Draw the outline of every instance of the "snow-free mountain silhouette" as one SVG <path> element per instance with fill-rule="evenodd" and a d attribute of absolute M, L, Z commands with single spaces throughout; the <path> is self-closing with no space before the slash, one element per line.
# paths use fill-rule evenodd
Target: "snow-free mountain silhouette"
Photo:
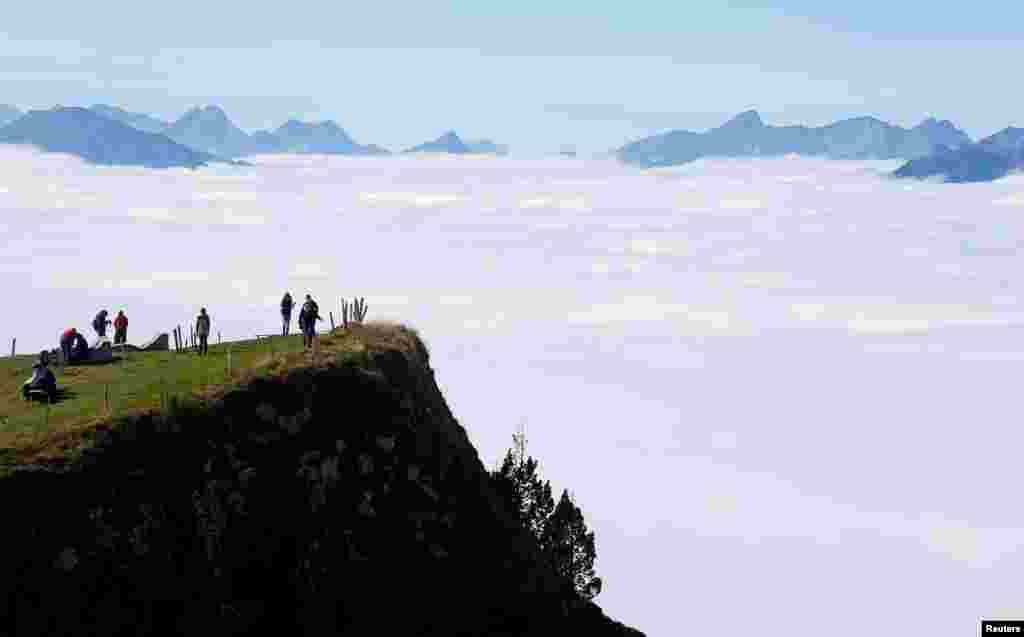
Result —
<path fill-rule="evenodd" d="M 93 164 L 110 165 L 135 165 L 156 168 L 176 167 L 181 166 L 194 168 L 219 159 L 211 154 L 200 152 L 176 142 L 161 134 L 144 132 L 118 121 L 112 120 L 86 108 L 58 106 L 50 110 L 33 110 L 6 126 L 0 128 L 0 143 L 32 145 L 45 151 L 73 154 Z"/>
<path fill-rule="evenodd" d="M 642 139 L 625 145 L 616 152 L 623 162 L 652 166 L 681 164 L 705 157 L 775 156 L 793 153 L 841 159 L 879 159 L 914 158 L 926 155 L 939 145 L 958 146 L 970 143 L 970 138 L 951 123 L 930 118 L 910 129 L 890 124 L 872 117 L 858 117 L 819 127 L 766 125 L 756 111 L 748 110 L 734 117 L 722 125 L 702 133 L 683 130 L 676 130 Z"/>
<path fill-rule="evenodd" d="M 17 108 L 13 106 L 5 104 L 0 104 L 0 126 L 4 126 L 9 123 L 14 121 L 22 116 L 22 112 Z"/>
<path fill-rule="evenodd" d="M 385 150 L 377 146 L 364 146 L 355 142 L 345 130 L 332 121 L 314 122 L 303 122 L 291 119 L 274 131 L 258 131 L 251 136 L 251 151 L 255 153 L 273 153 L 367 155 L 388 154 Z"/>
<path fill-rule="evenodd" d="M 90 107 L 91 110 L 109 119 L 121 122 L 132 127 L 145 132 L 158 133 L 162 133 L 170 127 L 170 123 L 164 121 L 144 113 L 137 113 L 128 111 L 119 107 L 105 104 L 97 104 Z"/>
<path fill-rule="evenodd" d="M 975 143 L 955 148 L 941 146 L 932 154 L 909 161 L 892 174 L 897 177 L 936 178 L 947 182 L 958 183 L 984 182 L 1001 178 L 1016 170 L 1024 170 L 1024 128 L 1009 127 Z"/>
<path fill-rule="evenodd" d="M 176 141 L 193 149 L 223 157 L 238 157 L 251 153 L 252 145 L 249 135 L 232 123 L 224 111 L 218 106 L 193 107 L 165 130 L 164 134 Z"/>
<path fill-rule="evenodd" d="M 404 151 L 406 153 L 438 153 L 461 154 L 467 154 L 471 152 L 469 148 L 454 131 L 449 131 L 435 140 L 424 143 Z"/>

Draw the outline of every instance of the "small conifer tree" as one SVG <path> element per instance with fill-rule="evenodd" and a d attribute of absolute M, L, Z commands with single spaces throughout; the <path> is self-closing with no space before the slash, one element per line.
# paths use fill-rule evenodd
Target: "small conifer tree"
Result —
<path fill-rule="evenodd" d="M 522 527 L 530 532 L 537 542 L 545 559 L 549 560 L 555 573 L 582 599 L 591 599 L 601 592 L 601 579 L 595 576 L 593 566 L 596 554 L 594 533 L 587 528 L 581 511 L 572 500 L 568 492 L 564 491 L 557 505 L 553 500 L 550 482 L 541 480 L 538 472 L 539 462 L 526 454 L 526 438 L 521 428 L 519 433 L 513 436 L 514 448 L 508 450 L 499 469 L 491 474 L 492 483 Z"/>
<path fill-rule="evenodd" d="M 561 498 L 546 523 L 541 543 L 544 551 L 550 558 L 556 574 L 564 581 L 569 584 L 580 597 L 588 599 L 600 592 L 600 580 L 596 578 L 593 566 L 596 554 L 594 533 L 588 529 L 580 509 L 575 504 L 567 491 L 563 491 Z"/>

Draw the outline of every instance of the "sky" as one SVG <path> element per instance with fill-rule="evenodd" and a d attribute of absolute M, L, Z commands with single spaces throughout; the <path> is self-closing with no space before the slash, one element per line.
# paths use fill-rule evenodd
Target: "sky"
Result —
<path fill-rule="evenodd" d="M 1020 111 L 1024 89 L 1013 77 L 1024 48 L 1016 28 L 1024 21 L 1024 8 L 1017 2 L 947 3 L 901 2 L 822 3 L 803 0 L 782 3 L 710 1 L 628 3 L 526 0 L 514 3 L 377 1 L 370 3 L 294 2 L 267 10 L 250 2 L 183 0 L 164 4 L 157 15 L 139 11 L 138 2 L 111 0 L 101 3 L 14 3 L 4 8 L 0 34 L 0 101 L 31 108 L 104 102 L 173 119 L 192 106 L 213 103 L 223 106 L 241 127 L 250 131 L 279 125 L 289 118 L 336 120 L 359 141 L 401 150 L 454 129 L 467 138 L 489 138 L 510 146 L 515 154 L 544 155 L 571 145 L 586 153 L 603 153 L 633 139 L 672 128 L 707 129 L 748 108 L 758 109 L 768 123 L 819 125 L 846 117 L 869 114 L 908 127 L 929 116 L 951 119 L 977 139 L 1010 125 L 1024 125 Z"/>
<path fill-rule="evenodd" d="M 277 330 L 280 295 L 313 293 L 325 316 L 342 297 L 365 296 L 370 320 L 397 320 L 421 331 L 443 394 L 487 465 L 496 466 L 520 424 L 556 493 L 569 488 L 595 533 L 603 591 L 597 601 L 609 615 L 654 637 L 695 634 L 819 635 L 824 625 L 834 637 L 911 633 L 955 637 L 976 632 L 978 618 L 1021 618 L 1020 576 L 1024 569 L 1024 510 L 1019 505 L 1019 380 L 1024 374 L 1023 175 L 983 184 L 950 185 L 885 178 L 899 162 L 852 162 L 805 158 L 699 161 L 677 168 L 642 171 L 607 160 L 278 156 L 253 157 L 254 166 L 157 171 L 90 166 L 70 157 L 0 146 L 0 286 L 16 308 L 0 314 L 0 340 L 17 337 L 19 352 L 55 347 L 60 331 L 72 324 L 84 330 L 99 307 L 126 310 L 132 344 L 189 321 L 202 305 L 210 310 L 213 332 L 232 340 Z"/>

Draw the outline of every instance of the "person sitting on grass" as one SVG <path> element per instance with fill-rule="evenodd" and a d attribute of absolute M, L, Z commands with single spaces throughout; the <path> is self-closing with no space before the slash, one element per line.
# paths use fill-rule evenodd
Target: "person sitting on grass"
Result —
<path fill-rule="evenodd" d="M 71 363 L 84 362 L 89 359 L 89 346 L 84 336 L 75 329 L 73 336 L 73 342 L 71 354 L 68 360 Z"/>
<path fill-rule="evenodd" d="M 40 391 L 44 393 L 50 403 L 55 402 L 57 391 L 55 376 L 48 366 L 49 362 L 49 353 L 45 351 L 40 353 L 39 360 L 32 367 L 32 376 L 23 384 L 23 395 L 26 400 L 31 399 L 31 395 L 33 391 Z"/>

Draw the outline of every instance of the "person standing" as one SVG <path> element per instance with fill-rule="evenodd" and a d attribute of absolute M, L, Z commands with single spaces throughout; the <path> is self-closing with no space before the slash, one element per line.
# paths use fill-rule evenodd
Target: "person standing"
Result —
<path fill-rule="evenodd" d="M 208 352 L 208 338 L 210 331 L 210 318 L 206 311 L 206 308 L 201 308 L 200 313 L 196 318 L 195 328 L 198 341 L 198 353 L 205 356 Z"/>
<path fill-rule="evenodd" d="M 103 308 L 95 317 L 92 324 L 98 336 L 102 338 L 105 337 L 106 326 L 111 324 L 111 322 L 108 318 L 108 311 Z"/>
<path fill-rule="evenodd" d="M 304 348 L 311 348 L 316 332 L 316 320 L 323 320 L 318 313 L 318 304 L 312 299 L 311 295 L 307 294 L 305 302 L 300 310 L 299 323 L 304 335 Z"/>
<path fill-rule="evenodd" d="M 126 344 L 126 332 L 128 324 L 128 320 L 122 309 L 120 310 L 114 320 L 113 325 L 115 330 L 114 341 L 115 344 Z"/>
<path fill-rule="evenodd" d="M 291 315 L 294 304 L 292 297 L 287 290 L 283 297 L 280 305 L 283 324 L 282 329 L 282 335 L 287 336 L 290 331 L 290 325 Z"/>

